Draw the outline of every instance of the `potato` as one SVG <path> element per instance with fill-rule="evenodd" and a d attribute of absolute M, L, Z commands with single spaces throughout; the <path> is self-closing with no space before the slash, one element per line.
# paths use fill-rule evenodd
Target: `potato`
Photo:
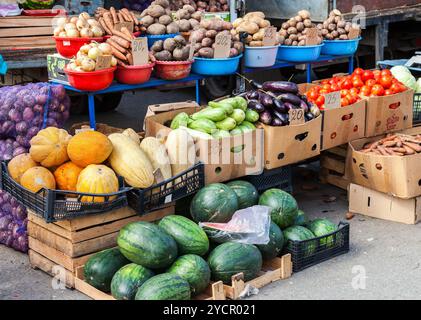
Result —
<path fill-rule="evenodd" d="M 304 39 L 298 42 L 298 46 L 305 46 L 306 44 L 306 40 Z"/>
<path fill-rule="evenodd" d="M 166 8 L 170 6 L 170 4 L 168 0 L 155 0 L 154 3 L 155 5 L 159 5 L 163 7 L 164 8 Z"/>
<path fill-rule="evenodd" d="M 323 24 L 323 28 L 327 29 L 329 24 L 327 21 L 324 21 Z M 311 21 L 310 22 L 311 24 Z"/>
<path fill-rule="evenodd" d="M 174 60 L 178 61 L 187 60 L 187 58 L 183 58 L 183 49 L 181 48 L 175 48 L 172 54 L 174 59 Z"/>
<path fill-rule="evenodd" d="M 259 31 L 260 28 L 259 27 L 256 23 L 250 22 L 244 22 L 244 23 L 240 25 L 237 29 L 237 32 L 246 32 L 250 34 L 254 34 Z"/>
<path fill-rule="evenodd" d="M 297 31 L 301 32 L 302 31 L 303 31 L 305 27 L 303 22 L 298 22 L 296 26 Z"/>
<path fill-rule="evenodd" d="M 347 33 L 345 29 L 341 28 L 338 28 L 337 31 L 339 34 L 340 35 L 342 35 Z"/>
<path fill-rule="evenodd" d="M 237 50 L 240 55 L 241 52 L 242 54 L 244 50 L 244 46 L 243 43 L 239 41 L 235 41 L 233 44 L 233 48 L 237 49 Z"/>
<path fill-rule="evenodd" d="M 286 30 L 282 29 L 279 31 L 279 35 L 282 36 L 286 37 L 288 34 Z"/>
<path fill-rule="evenodd" d="M 245 40 L 246 43 L 248 43 L 252 41 L 253 40 L 251 35 L 248 35 Z"/>
<path fill-rule="evenodd" d="M 298 39 L 298 35 L 296 34 L 292 34 L 289 36 L 289 40 L 290 39 L 293 41 L 297 41 Z"/>
<path fill-rule="evenodd" d="M 213 39 L 215 38 L 218 32 L 214 30 L 207 30 L 205 34 L 205 37 Z M 235 33 L 235 30 L 234 31 Z"/>
<path fill-rule="evenodd" d="M 167 31 L 165 26 L 161 24 L 155 23 L 151 25 L 147 28 L 147 33 L 153 35 L 165 34 L 166 32 Z"/>
<path fill-rule="evenodd" d="M 184 5 L 182 9 L 185 10 L 191 14 L 195 13 L 196 10 L 195 9 L 193 6 L 187 4 L 185 5 Z"/>
<path fill-rule="evenodd" d="M 289 27 L 291 28 L 288 28 L 287 32 L 289 35 L 294 34 L 298 33 L 297 32 L 297 29 L 293 27 Z"/>
<path fill-rule="evenodd" d="M 214 56 L 214 50 L 211 48 L 201 48 L 198 52 L 199 56 L 205 58 L 213 58 Z"/>
<path fill-rule="evenodd" d="M 170 16 L 166 15 L 161 15 L 163 16 L 159 17 L 158 22 L 161 24 L 166 26 L 167 25 L 171 23 L 172 22 L 172 18 Z"/>
<path fill-rule="evenodd" d="M 298 46 L 298 41 L 293 41 L 292 46 Z"/>
<path fill-rule="evenodd" d="M 179 25 L 179 30 L 182 32 L 186 32 L 190 30 L 191 29 L 191 25 L 189 21 L 185 19 L 184 19 L 177 21 L 178 27 Z"/>
<path fill-rule="evenodd" d="M 261 41 L 251 41 L 249 44 L 250 47 L 259 47 L 263 46 L 263 42 Z"/>
<path fill-rule="evenodd" d="M 198 43 L 195 43 L 194 47 L 194 51 L 196 52 L 202 48 L 201 42 L 196 42 Z"/>
<path fill-rule="evenodd" d="M 342 22 L 342 18 L 340 16 L 336 16 L 334 19 L 334 20 L 336 24 L 340 22 L 341 20 Z"/>
<path fill-rule="evenodd" d="M 305 40 L 306 40 L 306 36 L 304 35 L 302 35 L 297 38 L 299 42 Z"/>
<path fill-rule="evenodd" d="M 245 21 L 244 20 L 243 18 L 237 18 L 233 23 L 233 27 L 236 28 Z"/>
<path fill-rule="evenodd" d="M 172 60 L 172 56 L 171 52 L 167 51 L 168 50 L 163 50 L 163 51 L 155 53 L 154 55 L 157 60 L 162 61 L 170 61 Z"/>
<path fill-rule="evenodd" d="M 199 26 L 200 23 L 198 23 L 200 22 L 192 18 L 187 21 L 191 24 L 190 25 L 192 30 L 194 30 L 194 28 Z"/>
<path fill-rule="evenodd" d="M 209 38 L 203 38 L 202 42 L 201 43 L 202 47 L 211 47 L 214 41 L 213 39 Z"/>
<path fill-rule="evenodd" d="M 231 48 L 230 50 L 229 57 L 234 57 L 239 55 L 239 51 L 235 48 Z"/>
<path fill-rule="evenodd" d="M 321 24 L 317 24 L 317 27 L 316 25 L 317 29 L 322 30 L 323 29 L 323 25 Z"/>
<path fill-rule="evenodd" d="M 201 42 L 205 36 L 205 32 L 201 29 L 197 29 L 199 30 L 192 31 L 190 36 L 189 41 L 192 42 L 201 43 Z"/>
<path fill-rule="evenodd" d="M 147 28 L 148 27 L 154 23 L 154 18 L 148 15 L 147 15 L 142 18 L 141 19 L 142 24 Z"/>
<path fill-rule="evenodd" d="M 158 5 L 152 5 L 147 9 L 150 16 L 154 18 L 158 18 L 163 15 L 166 14 L 165 10 L 162 6 Z"/>
<path fill-rule="evenodd" d="M 308 19 L 310 19 L 310 15 L 311 16 L 309 11 L 305 10 L 302 10 L 298 12 L 298 14 L 301 18 L 302 17 L 303 20 Z"/>
<path fill-rule="evenodd" d="M 188 19 L 190 18 L 190 14 L 187 10 L 181 9 L 179 10 L 175 13 L 176 18 L 180 20 L 184 19 Z"/>
<path fill-rule="evenodd" d="M 161 40 L 157 40 L 159 41 L 155 41 L 151 48 L 151 50 L 155 52 L 159 52 L 163 50 L 163 42 L 165 41 Z"/>
<path fill-rule="evenodd" d="M 194 19 L 198 21 L 199 22 L 201 21 L 202 17 L 202 13 L 198 11 L 191 14 L 191 19 Z"/>
<path fill-rule="evenodd" d="M 260 31 L 256 33 L 252 36 L 254 42 L 255 41 L 262 41 L 264 36 L 264 30 L 265 29 L 260 29 L 263 30 L 263 32 Z"/>
<path fill-rule="evenodd" d="M 170 24 L 166 26 L 166 32 L 169 34 L 175 34 L 179 32 L 179 27 L 177 23 L 175 22 L 174 22 L 170 23 Z"/>
<path fill-rule="evenodd" d="M 309 19 L 305 19 L 303 22 L 304 26 L 307 28 L 308 28 L 312 27 L 312 21 Z M 327 26 L 326 27 L 327 29 Z"/>
<path fill-rule="evenodd" d="M 330 24 L 335 23 L 335 17 L 333 16 L 331 17 L 329 17 L 326 21 Z"/>
<path fill-rule="evenodd" d="M 265 14 L 262 12 L 257 11 L 248 13 L 244 16 L 244 20 L 247 20 L 252 17 L 261 17 L 259 18 L 263 19 L 265 18 Z"/>
<path fill-rule="evenodd" d="M 262 20 L 260 24 L 259 22 L 259 27 L 262 28 L 267 28 L 271 26 L 271 24 L 269 20 Z"/>
<path fill-rule="evenodd" d="M 173 38 L 176 42 L 178 44 L 182 46 L 185 46 L 187 43 L 186 39 L 182 36 L 180 35 L 178 35 Z"/>
<path fill-rule="evenodd" d="M 212 29 L 218 31 L 222 31 L 224 28 L 224 21 L 220 19 L 212 19 L 211 22 L 210 27 L 207 29 Z"/>
<path fill-rule="evenodd" d="M 163 49 L 168 51 L 172 53 L 178 43 L 173 39 L 175 38 L 168 38 L 164 40 L 163 45 Z"/>
<path fill-rule="evenodd" d="M 277 38 L 280 45 L 283 45 L 285 41 L 285 37 L 284 36 L 278 35 Z"/>
<path fill-rule="evenodd" d="M 292 19 L 288 20 L 288 23 L 290 27 L 295 27 L 297 23 L 297 22 L 294 18 L 290 18 Z"/>
<path fill-rule="evenodd" d="M 336 30 L 336 24 L 330 23 L 327 29 L 330 31 L 332 31 Z"/>
<path fill-rule="evenodd" d="M 212 21 L 207 19 L 203 19 L 202 21 L 201 19 L 200 26 L 205 29 L 210 29 L 212 22 Z"/>
<path fill-rule="evenodd" d="M 286 22 L 282 24 L 281 28 L 285 30 L 287 30 L 290 26 L 288 22 Z"/>
<path fill-rule="evenodd" d="M 325 38 L 329 40 L 333 40 L 334 39 L 332 35 L 329 33 L 325 35 Z"/>
<path fill-rule="evenodd" d="M 339 36 L 339 32 L 335 30 L 331 32 L 331 34 L 333 38 L 338 38 Z"/>
<path fill-rule="evenodd" d="M 325 36 L 330 32 L 326 29 L 322 29 L 322 35 Z"/>
<path fill-rule="evenodd" d="M 347 34 L 342 34 L 344 35 L 340 35 L 339 38 L 341 40 L 348 40 L 349 39 Z"/>
<path fill-rule="evenodd" d="M 335 9 L 330 12 L 330 16 L 342 16 L 342 14 L 340 10 L 336 9 Z"/>
<path fill-rule="evenodd" d="M 346 21 L 342 20 L 337 23 L 337 27 L 340 28 L 344 29 L 346 25 Z"/>
<path fill-rule="evenodd" d="M 349 32 L 352 26 L 352 23 L 348 22 L 347 22 L 344 29 L 347 31 L 345 32 Z"/>
<path fill-rule="evenodd" d="M 292 45 L 292 40 L 288 39 L 286 39 L 284 43 L 284 44 L 288 46 Z"/>
<path fill-rule="evenodd" d="M 223 30 L 232 30 L 233 26 L 230 22 L 224 21 L 223 22 Z"/>

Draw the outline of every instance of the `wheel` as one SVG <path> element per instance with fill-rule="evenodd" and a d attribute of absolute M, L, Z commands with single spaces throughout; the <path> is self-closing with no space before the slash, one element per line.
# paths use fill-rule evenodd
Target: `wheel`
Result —
<path fill-rule="evenodd" d="M 215 77 L 209 78 L 205 80 L 204 93 L 208 100 L 213 100 L 221 97 L 227 95 L 231 95 L 235 88 L 236 82 L 235 76 L 224 76 L 222 77 Z"/>
<path fill-rule="evenodd" d="M 95 95 L 95 108 L 96 112 L 104 112 L 111 111 L 117 108 L 122 98 L 123 93 L 119 92 L 114 92 L 116 93 L 111 93 L 99 95 Z M 71 100 L 71 106 L 70 110 L 71 114 L 79 115 L 82 114 L 88 114 L 89 111 L 88 106 L 88 99 L 87 95 L 74 94 L 69 95 Z"/>

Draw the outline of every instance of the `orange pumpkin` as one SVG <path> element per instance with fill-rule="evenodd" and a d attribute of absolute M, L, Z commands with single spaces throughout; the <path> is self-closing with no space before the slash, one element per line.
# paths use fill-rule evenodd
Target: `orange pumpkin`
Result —
<path fill-rule="evenodd" d="M 76 188 L 77 192 L 85 193 L 102 194 L 107 194 L 117 192 L 119 188 L 118 178 L 112 169 L 104 165 L 88 165 L 79 175 Z M 99 197 L 85 196 L 81 198 L 81 202 L 103 202 L 107 199 L 104 197 Z M 110 197 L 109 200 L 116 198 L 114 197 Z"/>
<path fill-rule="evenodd" d="M 66 130 L 53 127 L 49 127 L 39 131 L 37 135 L 32 138 L 30 142 L 31 145 L 30 150 L 30 154 L 33 160 L 40 163 L 43 166 L 48 168 L 60 165 L 69 160 L 67 153 L 67 146 L 71 137 Z"/>
<path fill-rule="evenodd" d="M 101 164 L 108 158 L 112 151 L 113 147 L 111 141 L 103 134 L 99 132 L 95 131 L 84 131 L 79 133 L 72 137 L 68 145 L 67 151 L 70 158 L 72 162 L 81 167 L 85 167 L 91 164 Z"/>
<path fill-rule="evenodd" d="M 76 186 L 78 178 L 80 173 L 83 169 L 70 161 L 64 164 L 63 164 L 54 171 L 54 175 L 58 189 L 72 191 L 76 191 Z"/>
<path fill-rule="evenodd" d="M 19 183 L 22 175 L 30 168 L 38 166 L 38 165 L 31 157 L 29 153 L 23 153 L 13 158 L 8 164 L 8 170 L 9 174 L 15 181 Z"/>
<path fill-rule="evenodd" d="M 27 170 L 21 177 L 20 184 L 27 189 L 31 191 L 36 193 L 43 188 L 50 189 L 56 189 L 56 183 L 53 174 L 47 169 L 43 167 L 37 166 L 38 167 L 33 167 Z"/>

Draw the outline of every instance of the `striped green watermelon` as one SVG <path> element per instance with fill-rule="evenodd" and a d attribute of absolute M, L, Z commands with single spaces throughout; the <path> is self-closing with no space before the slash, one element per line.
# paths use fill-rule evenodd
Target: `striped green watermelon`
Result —
<path fill-rule="evenodd" d="M 305 226 L 308 222 L 307 216 L 306 215 L 303 210 L 298 210 L 297 215 L 295 219 L 294 225 L 296 225 Z"/>
<path fill-rule="evenodd" d="M 297 203 L 293 196 L 288 193 L 284 191 L 279 189 L 274 188 L 266 191 L 260 196 L 259 201 L 259 205 L 267 206 L 271 208 L 271 217 L 272 221 L 276 223 L 282 230 L 294 224 L 297 215 L 298 209 Z"/>
<path fill-rule="evenodd" d="M 36 10 L 37 9 L 50 9 L 53 7 L 55 0 L 26 0 L 22 3 L 21 4 L 24 9 Z"/>
<path fill-rule="evenodd" d="M 338 230 L 338 226 L 332 222 L 327 219 L 318 218 L 310 222 L 308 225 L 309 230 L 311 230 L 316 237 L 321 237 L 325 235 L 329 234 Z M 334 242 L 334 236 L 331 236 L 320 239 L 320 244 L 324 246 L 325 244 L 329 247 L 333 246 Z"/>
<path fill-rule="evenodd" d="M 143 266 L 147 268 L 156 269 L 168 267 L 176 259 L 178 251 L 176 241 L 160 227 L 152 223 L 142 221 L 131 223 L 121 229 L 117 239 L 118 246 L 121 252 L 126 258 L 135 263 Z"/>
<path fill-rule="evenodd" d="M 256 245 L 260 251 L 262 255 L 263 259 L 269 260 L 274 258 L 278 256 L 281 252 L 283 248 L 284 244 L 284 237 L 281 229 L 273 222 L 271 222 L 269 234 L 269 242 L 268 244 L 260 245 Z"/>
<path fill-rule="evenodd" d="M 172 215 L 165 217 L 159 222 L 159 226 L 171 236 L 175 239 L 178 247 L 178 254 L 190 254 L 205 255 L 209 248 L 209 242 L 208 238 L 206 234 L 196 223 L 189 219 L 185 217 L 177 215 Z"/>
<path fill-rule="evenodd" d="M 213 280 L 217 281 L 221 280 L 225 283 L 231 283 L 231 277 L 236 274 L 242 272 L 244 275 L 244 280 L 248 281 L 255 278 L 258 274 L 262 267 L 262 255 L 255 245 L 248 244 L 244 244 L 233 242 L 227 242 L 216 247 L 210 254 L 208 258 L 208 263 L 211 270 Z"/>
<path fill-rule="evenodd" d="M 204 259 L 197 255 L 192 254 L 188 254 L 180 257 L 174 262 L 167 272 L 172 274 L 176 274 L 184 279 L 189 282 L 191 289 L 192 295 L 196 295 L 204 291 L 207 287 L 209 285 L 211 273 L 210 269 L 207 263 Z"/>
<path fill-rule="evenodd" d="M 135 300 L 189 300 L 191 297 L 190 286 L 188 282 L 181 277 L 175 274 L 165 273 L 153 277 L 146 281 L 138 290 L 135 297 Z"/>
<path fill-rule="evenodd" d="M 238 208 L 238 198 L 236 194 L 232 189 L 225 185 L 220 183 L 215 183 L 207 185 L 196 194 L 191 203 L 190 210 L 191 215 L 196 222 L 228 222 Z"/>
<path fill-rule="evenodd" d="M 283 231 L 284 236 L 287 241 L 287 249 L 291 252 L 293 247 L 292 242 L 293 241 L 300 241 L 309 240 L 315 238 L 315 235 L 308 229 L 302 226 L 293 226 L 288 228 Z M 315 253 L 316 248 L 316 244 L 314 241 L 310 241 L 304 244 L 305 248 L 304 256 L 306 257 L 311 255 Z"/>
<path fill-rule="evenodd" d="M 118 300 L 133 300 L 136 294 L 138 289 L 145 281 L 154 276 L 154 272 L 142 266 L 132 263 L 123 267 L 116 272 L 113 277 L 111 283 L 111 293 L 114 298 Z"/>
<path fill-rule="evenodd" d="M 257 204 L 259 197 L 258 191 L 257 190 L 254 186 L 254 185 L 249 182 L 240 180 L 230 182 L 226 185 L 231 188 L 236 194 L 238 198 L 239 208 L 240 209 L 242 209 L 250 207 Z"/>
<path fill-rule="evenodd" d="M 94 287 L 104 292 L 110 292 L 110 287 L 112 279 L 115 273 L 122 267 L 130 263 L 120 252 L 118 248 L 111 248 L 99 252 L 90 257 L 86 263 L 84 267 L 84 275 L 85 281 Z"/>

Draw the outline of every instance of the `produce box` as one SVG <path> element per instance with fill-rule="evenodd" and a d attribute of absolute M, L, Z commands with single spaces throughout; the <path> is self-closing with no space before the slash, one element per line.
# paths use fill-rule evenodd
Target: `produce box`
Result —
<path fill-rule="evenodd" d="M 377 137 L 358 139 L 349 143 L 352 154 L 351 153 L 352 160 L 350 173 L 352 182 L 356 184 L 401 198 L 407 199 L 416 197 L 421 195 L 421 171 L 419 170 L 421 161 L 421 153 L 417 153 L 413 155 L 399 156 L 388 156 L 378 155 L 371 153 L 364 153 L 360 151 L 365 144 L 379 140 L 385 136 L 377 136 Z M 421 127 L 413 127 L 415 128 L 405 130 L 398 132 L 409 135 L 421 134 Z"/>
<path fill-rule="evenodd" d="M 349 212 L 356 213 L 376 218 L 407 224 L 414 224 L 418 223 L 421 217 L 421 197 L 419 197 L 408 199 L 402 199 L 361 186 L 355 184 L 351 184 L 348 192 L 349 204 Z"/>
<path fill-rule="evenodd" d="M 64 71 L 65 65 L 69 63 L 71 59 L 63 57 L 60 54 L 56 53 L 57 54 L 47 55 L 47 63 L 48 77 L 50 80 L 54 80 L 59 81 L 64 84 L 69 84 L 67 76 L 65 72 Z"/>
<path fill-rule="evenodd" d="M 350 153 L 348 150 L 348 144 L 343 145 L 339 146 L 321 152 L 320 159 L 320 165 L 319 178 L 322 183 L 327 183 L 335 186 L 344 190 L 348 190 L 348 187 L 350 183 L 349 177 L 349 172 L 351 157 Z"/>
<path fill-rule="evenodd" d="M 195 140 L 195 144 L 197 160 L 205 164 L 205 184 L 217 182 L 222 182 L 249 175 L 261 174 L 263 170 L 263 144 L 264 134 L 262 129 L 256 129 L 256 130 L 230 137 L 219 139 L 214 139 L 208 140 L 199 138 Z M 178 113 L 185 112 L 190 115 L 200 109 L 196 107 L 190 107 L 158 114 L 146 118 L 146 136 L 153 136 L 164 140 L 172 130 L 166 126 Z"/>
<path fill-rule="evenodd" d="M 145 119 L 143 123 L 143 130 L 145 130 L 146 126 L 146 118 L 160 113 L 177 110 L 180 109 L 192 107 L 196 107 L 198 108 L 200 107 L 196 102 L 192 101 L 184 101 L 186 102 L 181 102 L 162 104 L 149 105 L 146 112 Z"/>
<path fill-rule="evenodd" d="M 367 102 L 366 121 L 365 136 L 370 137 L 386 133 L 410 128 L 412 127 L 414 91 L 410 89 L 409 90 L 389 96 L 369 97 Z"/>

